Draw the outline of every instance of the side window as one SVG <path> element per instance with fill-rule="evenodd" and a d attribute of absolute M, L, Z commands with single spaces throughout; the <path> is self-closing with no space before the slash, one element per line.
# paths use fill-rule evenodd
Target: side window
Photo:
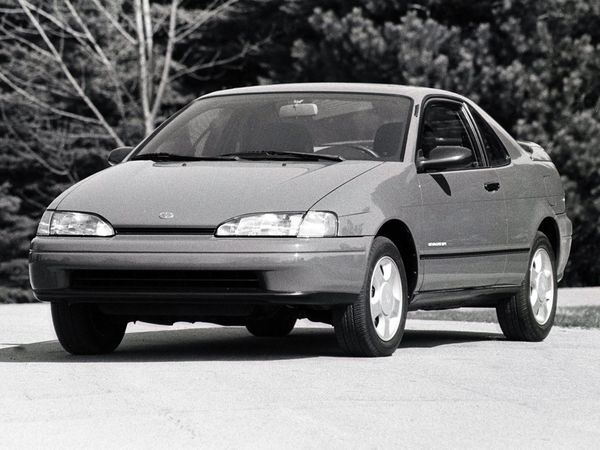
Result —
<path fill-rule="evenodd" d="M 477 151 L 470 133 L 467 120 L 463 111 L 460 103 L 444 101 L 435 101 L 427 104 L 424 113 L 420 139 L 419 138 L 418 158 L 428 159 L 431 151 L 435 148 L 441 146 L 459 146 L 464 147 L 472 151 L 473 155 L 473 162 L 470 167 L 477 167 L 481 165 L 480 157 Z"/>
<path fill-rule="evenodd" d="M 486 154 L 491 166 L 494 167 L 505 165 L 511 161 L 506 149 L 491 126 L 487 122 L 480 114 L 476 112 L 473 108 L 469 107 L 469 111 L 473 117 L 481 136 Z"/>

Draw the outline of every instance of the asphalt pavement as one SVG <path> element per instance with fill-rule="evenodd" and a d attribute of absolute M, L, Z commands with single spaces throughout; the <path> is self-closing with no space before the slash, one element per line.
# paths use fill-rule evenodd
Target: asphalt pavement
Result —
<path fill-rule="evenodd" d="M 73 357 L 64 353 L 54 338 L 48 305 L 0 305 L 0 448 L 439 448 L 593 448 L 600 442 L 600 330 L 554 329 L 545 343 L 507 342 L 495 324 L 409 320 L 404 341 L 392 357 L 375 359 L 348 358 L 337 347 L 332 328 L 302 321 L 287 339 L 261 339 L 250 336 L 244 328 L 207 325 L 181 325 L 166 327 L 143 324 L 130 325 L 124 342 L 115 354 L 99 357 Z"/>

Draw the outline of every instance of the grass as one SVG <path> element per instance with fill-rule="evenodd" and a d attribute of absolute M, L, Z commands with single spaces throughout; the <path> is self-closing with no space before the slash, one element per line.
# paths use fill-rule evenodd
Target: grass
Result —
<path fill-rule="evenodd" d="M 453 310 L 431 311 L 421 311 L 409 312 L 408 319 L 435 320 L 459 321 L 497 323 L 496 314 L 495 310 L 491 309 L 457 309 Z M 600 305 L 598 306 L 560 307 L 557 310 L 554 323 L 555 326 L 566 327 L 593 328 L 600 328 Z"/>

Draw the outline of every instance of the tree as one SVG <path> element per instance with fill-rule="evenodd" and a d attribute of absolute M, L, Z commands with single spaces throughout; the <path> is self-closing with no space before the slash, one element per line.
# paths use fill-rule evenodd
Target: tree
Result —
<path fill-rule="evenodd" d="M 211 22 L 227 19 L 230 15 L 243 14 L 239 0 L 228 0 L 214 2 L 203 8 L 191 10 L 180 9 L 180 0 L 170 0 L 168 5 L 143 0 L 107 2 L 92 0 L 88 2 L 67 0 L 52 2 L 49 8 L 44 2 L 32 3 L 27 0 L 17 0 L 18 7 L 4 11 L 0 35 L 10 53 L 4 55 L 12 64 L 3 64 L 0 70 L 0 80 L 21 96 L 26 105 L 35 106 L 61 117 L 93 125 L 98 128 L 117 145 L 123 145 L 123 131 L 119 129 L 119 122 L 133 116 L 141 118 L 144 134 L 149 134 L 155 127 L 166 101 L 173 100 L 178 79 L 187 74 L 199 75 L 204 71 L 240 60 L 248 54 L 257 50 L 259 44 L 246 43 L 224 55 L 217 49 L 205 49 L 204 54 L 193 53 L 189 49 Z M 77 112 L 55 105 L 56 97 L 80 104 Z M 26 70 L 37 69 L 33 72 L 39 76 L 46 75 L 46 83 L 32 83 L 32 76 L 26 74 Z M 102 86 L 88 85 L 89 76 L 99 75 Z M 56 66 L 58 70 L 51 71 L 48 79 L 48 66 Z M 14 60 L 15 52 L 23 58 Z M 48 102 L 48 92 L 52 97 L 53 103 Z"/>
<path fill-rule="evenodd" d="M 33 234 L 36 221 L 52 198 L 76 181 L 104 167 L 106 151 L 113 146 L 137 142 L 155 126 L 194 97 L 216 89 L 247 84 L 296 81 L 367 81 L 421 85 L 451 89 L 476 100 L 517 138 L 539 142 L 548 150 L 564 178 L 570 216 L 575 228 L 572 254 L 565 282 L 574 285 L 599 284 L 600 261 L 593 257 L 600 252 L 600 178 L 600 7 L 600 3 L 583 0 L 483 0 L 479 2 L 459 0 L 203 0 L 198 2 L 170 0 L 53 0 L 0 0 L 0 181 L 5 210 L 0 229 L 8 234 Z M 7 245 L 18 250 L 0 254 L 0 264 L 15 260 L 24 266 L 26 251 L 11 239 Z M 10 276 L 0 270 L 0 283 L 7 283 Z"/>
<path fill-rule="evenodd" d="M 35 223 L 52 198 L 73 183 L 105 167 L 106 151 L 114 147 L 138 142 L 168 116 L 204 91 L 220 87 L 222 77 L 233 72 L 243 74 L 243 65 L 270 41 L 270 29 L 263 27 L 241 26 L 246 15 L 258 15 L 263 5 L 262 0 L 217 0 L 193 3 L 176 0 L 155 1 L 61 0 L 50 2 L 39 0 L 0 0 L 0 179 L 3 187 L 0 196 L 3 206 L 10 205 L 10 213 L 24 220 L 2 220 L 0 227 L 5 236 L 20 236 L 25 244 L 33 235 Z M 27 249 L 11 238 L 11 251 L 0 252 L 0 264 L 20 264 L 20 271 L 26 270 Z M 0 268 L 0 283 L 8 283 L 9 276 Z M 27 280 L 20 278 L 13 283 L 26 287 Z M 233 28 L 240 34 L 225 37 Z M 216 42 L 212 34 L 216 32 L 222 41 Z"/>
<path fill-rule="evenodd" d="M 518 139 L 537 141 L 548 150 L 562 175 L 567 193 L 568 212 L 574 224 L 574 240 L 565 282 L 571 285 L 598 285 L 600 278 L 600 261 L 595 257 L 600 251 L 600 114 L 600 3 L 581 0 L 554 0 L 539 2 L 535 0 L 485 1 L 472 8 L 472 2 L 432 0 L 409 4 L 401 1 L 365 0 L 354 2 L 352 10 L 315 8 L 308 20 L 312 31 L 295 41 L 292 48 L 293 69 L 279 73 L 276 77 L 301 81 L 366 81 L 411 84 L 449 89 L 465 95 L 478 102 Z"/>
<path fill-rule="evenodd" d="M 6 182 L 0 185 L 0 254 L 4 256 L 0 262 L 0 277 L 6 281 L 3 283 L 9 287 L 17 287 L 22 286 L 28 282 L 27 262 L 26 258 L 28 247 L 28 236 L 32 227 L 35 226 L 32 219 L 19 213 L 21 200 L 17 196 L 8 195 L 9 184 Z M 3 295 L 0 290 L 0 297 Z"/>

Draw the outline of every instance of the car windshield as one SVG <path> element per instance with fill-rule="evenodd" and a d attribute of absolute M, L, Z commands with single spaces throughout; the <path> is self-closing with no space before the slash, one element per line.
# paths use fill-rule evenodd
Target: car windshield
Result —
<path fill-rule="evenodd" d="M 160 160 L 168 160 L 170 154 L 173 160 L 194 159 L 232 160 L 253 159 L 281 159 L 321 161 L 340 161 L 344 159 L 387 160 L 400 160 L 411 111 L 412 102 L 408 97 L 364 94 L 312 93 L 300 92 L 233 95 L 209 98 L 195 101 L 157 131 L 134 156 L 133 159 L 153 159 L 153 154 L 160 155 Z"/>

